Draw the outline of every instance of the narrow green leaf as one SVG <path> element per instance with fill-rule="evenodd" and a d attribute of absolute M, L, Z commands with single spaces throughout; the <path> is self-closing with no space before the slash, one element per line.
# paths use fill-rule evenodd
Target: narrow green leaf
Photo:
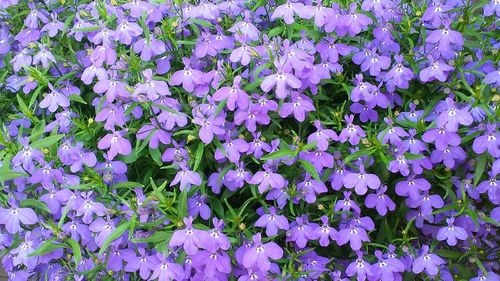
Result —
<path fill-rule="evenodd" d="M 316 168 L 308 161 L 300 159 L 299 161 L 301 165 L 306 171 L 308 173 L 313 177 L 316 181 L 321 182 L 321 180 L 317 171 L 316 172 Z"/>
<path fill-rule="evenodd" d="M 140 183 L 136 182 L 128 181 L 124 182 L 121 182 L 114 185 L 113 187 L 117 189 L 123 188 L 130 189 L 130 188 L 143 187 L 144 185 Z"/>
<path fill-rule="evenodd" d="M 282 149 L 277 151 L 276 151 L 266 155 L 260 158 L 260 160 L 264 161 L 277 159 L 282 158 L 288 156 L 290 156 L 294 154 L 294 150 L 288 149 Z"/>
<path fill-rule="evenodd" d="M 79 264 L 81 259 L 82 254 L 81 253 L 81 249 L 79 243 L 78 243 L 74 240 L 70 238 L 67 238 L 66 241 L 72 249 L 74 261 L 75 263 L 75 267 L 78 267 Z"/>
<path fill-rule="evenodd" d="M 131 221 L 126 221 L 115 229 L 106 239 L 103 243 L 103 244 L 100 250 L 99 251 L 99 255 L 103 254 L 112 242 L 120 237 L 129 227 L 131 223 Z"/>
<path fill-rule="evenodd" d="M 484 153 L 479 156 L 476 164 L 476 168 L 474 174 L 474 186 L 478 186 L 477 185 L 480 179 L 484 172 L 486 165 L 487 155 L 488 154 Z"/>
<path fill-rule="evenodd" d="M 64 137 L 64 134 L 59 134 L 57 135 L 49 136 L 45 138 L 40 139 L 32 143 L 31 146 L 33 148 L 39 149 L 47 147 L 55 143 L 56 143 Z"/>
<path fill-rule="evenodd" d="M 193 167 L 193 171 L 196 171 L 198 168 L 200 164 L 203 157 L 204 147 L 205 146 L 204 143 L 200 142 L 198 145 L 195 156 L 195 162 Z"/>
<path fill-rule="evenodd" d="M 0 182 L 4 182 L 8 180 L 10 180 L 21 177 L 26 176 L 27 176 L 27 174 L 22 172 L 18 172 L 10 170 L 1 170 L 0 173 Z"/>
<path fill-rule="evenodd" d="M 73 94 L 68 97 L 71 101 L 75 101 L 83 104 L 87 104 L 80 95 Z"/>
<path fill-rule="evenodd" d="M 52 238 L 46 241 L 39 247 L 33 252 L 28 255 L 29 257 L 40 256 L 50 253 L 58 249 L 63 248 L 64 248 L 64 245 L 62 244 L 55 243 L 53 242 L 57 239 L 56 238 Z"/>
<path fill-rule="evenodd" d="M 179 199 L 177 209 L 179 218 L 183 218 L 187 216 L 187 204 L 188 190 L 186 187 L 181 193 L 181 195 Z"/>

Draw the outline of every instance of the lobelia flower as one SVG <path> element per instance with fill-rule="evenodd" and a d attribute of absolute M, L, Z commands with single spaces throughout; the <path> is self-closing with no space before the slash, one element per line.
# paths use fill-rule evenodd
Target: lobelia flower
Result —
<path fill-rule="evenodd" d="M 164 42 L 155 38 L 154 35 L 150 35 L 149 38 L 142 38 L 137 41 L 133 44 L 133 48 L 136 53 L 141 53 L 140 57 L 142 61 L 150 61 L 152 57 L 161 55 L 166 52 L 166 48 Z"/>
<path fill-rule="evenodd" d="M 192 123 L 202 126 L 199 130 L 199 136 L 203 143 L 208 144 L 212 142 L 214 134 L 223 134 L 226 132 L 222 127 L 225 121 L 224 115 L 220 114 L 216 116 L 211 114 L 208 118 L 200 114 L 194 116 Z"/>
<path fill-rule="evenodd" d="M 24 24 L 29 28 L 36 29 L 38 29 L 39 25 L 39 22 L 45 23 L 49 21 L 45 14 L 43 10 L 41 11 L 36 9 L 35 3 L 29 3 L 28 5 L 31 11 L 30 12 L 26 17 L 24 20 Z"/>
<path fill-rule="evenodd" d="M 111 103 L 118 97 L 126 97 L 130 94 L 126 89 L 126 84 L 112 77 L 109 80 L 106 76 L 101 80 L 100 80 L 94 85 L 93 89 L 95 93 L 101 94 L 105 94 L 107 102 Z M 111 75 L 114 76 L 114 74 Z"/>
<path fill-rule="evenodd" d="M 329 140 L 337 141 L 338 140 L 338 136 L 333 130 L 329 129 L 323 129 L 323 128 L 320 121 L 315 119 L 314 124 L 315 128 L 316 126 L 317 131 L 308 136 L 307 142 L 310 144 L 315 143 L 318 150 L 322 151 L 326 151 L 328 148 L 328 144 Z"/>
<path fill-rule="evenodd" d="M 160 253 L 157 253 L 154 268 L 152 274 L 148 280 L 168 281 L 175 280 L 180 281 L 184 279 L 184 271 L 181 265 L 176 263 L 169 258 Z"/>
<path fill-rule="evenodd" d="M 385 123 L 388 125 L 386 129 L 380 132 L 377 136 L 377 137 L 382 144 L 387 144 L 388 142 L 391 144 L 395 145 L 399 145 L 401 142 L 401 137 L 409 137 L 408 133 L 404 131 L 405 130 L 400 127 L 392 125 L 394 124 L 394 123 L 392 119 L 385 117 L 387 118 L 384 118 Z"/>
<path fill-rule="evenodd" d="M 346 274 L 351 277 L 352 276 L 356 275 L 356 280 L 363 281 L 367 279 L 367 277 L 374 275 L 374 273 L 372 269 L 373 266 L 369 263 L 363 260 L 363 254 L 361 251 L 357 251 L 357 258 L 354 262 L 350 263 L 346 269 Z"/>
<path fill-rule="evenodd" d="M 277 189 L 281 189 L 285 186 L 285 182 L 283 177 L 279 174 L 273 172 L 271 168 L 268 165 L 264 164 L 263 167 L 265 171 L 260 171 L 256 172 L 249 182 L 251 184 L 258 184 L 258 189 L 261 194 L 265 192 L 268 188 Z"/>
<path fill-rule="evenodd" d="M 454 225 L 454 218 L 447 218 L 446 221 L 448 225 L 448 226 L 439 229 L 436 238 L 440 241 L 446 240 L 447 244 L 451 246 L 455 246 L 457 243 L 457 239 L 464 240 L 466 240 L 468 236 L 466 230 L 463 228 L 459 226 Z"/>
<path fill-rule="evenodd" d="M 341 43 L 335 43 L 335 39 L 329 36 L 319 42 L 316 46 L 316 50 L 321 56 L 322 60 L 326 60 L 332 63 L 337 63 L 339 59 L 339 55 L 346 56 L 354 49 L 352 47 Z"/>
<path fill-rule="evenodd" d="M 491 202 L 495 204 L 499 204 L 500 202 L 500 184 L 499 184 L 497 179 L 496 178 L 498 174 L 499 173 L 494 170 L 492 170 L 489 174 L 490 178 L 478 184 L 478 185 L 476 189 L 480 194 L 485 193 L 487 192 L 489 198 Z"/>
<path fill-rule="evenodd" d="M 424 191 L 423 194 L 419 195 L 419 196 L 414 198 L 412 197 L 408 197 L 405 202 L 406 202 L 407 206 L 411 208 L 416 208 L 420 207 L 421 214 L 425 216 L 433 214 L 432 213 L 434 208 L 438 209 L 443 207 L 444 206 L 444 202 L 440 196 L 440 195 L 435 194 L 430 196 L 428 191 Z"/>
<path fill-rule="evenodd" d="M 496 125 L 490 123 L 486 125 L 486 129 L 485 134 L 479 136 L 474 139 L 473 145 L 473 149 L 477 154 L 481 154 L 487 151 L 491 156 L 496 157 L 500 157 L 500 135 L 497 131 Z"/>
<path fill-rule="evenodd" d="M 410 175 L 407 179 L 406 181 L 401 181 L 397 183 L 395 189 L 396 193 L 400 196 L 409 196 L 416 199 L 420 197 L 420 191 L 426 191 L 430 190 L 431 186 L 431 184 L 424 178 L 418 178 L 417 179 L 415 175 Z"/>
<path fill-rule="evenodd" d="M 22 167 L 24 170 L 29 172 L 35 170 L 35 165 L 33 161 L 42 162 L 44 158 L 44 154 L 40 150 L 32 148 L 29 143 L 29 137 L 19 137 L 18 142 L 22 145 L 22 149 L 12 158 L 13 167 Z"/>
<path fill-rule="evenodd" d="M 420 256 L 414 260 L 412 268 L 413 272 L 418 274 L 425 270 L 428 275 L 433 276 L 437 275 L 439 270 L 438 266 L 445 264 L 446 262 L 441 258 L 435 254 L 429 253 L 429 248 L 426 244 L 422 246 L 422 251 Z"/>
<path fill-rule="evenodd" d="M 341 246 L 349 242 L 352 250 L 357 251 L 361 248 L 363 242 L 369 242 L 370 240 L 364 228 L 360 227 L 358 223 L 354 220 L 350 221 L 350 225 L 345 228 L 338 231 L 337 236 L 337 245 Z"/>
<path fill-rule="evenodd" d="M 292 241 L 295 242 L 296 246 L 300 248 L 304 248 L 309 240 L 316 240 L 321 236 L 314 230 L 320 227 L 317 223 L 309 223 L 307 215 L 305 215 L 296 218 L 295 222 L 292 222 L 291 226 L 289 231 L 287 231 L 287 235 L 286 242 Z"/>
<path fill-rule="evenodd" d="M 41 161 L 40 163 L 42 167 L 33 171 L 31 176 L 29 180 L 31 184 L 40 183 L 44 188 L 48 188 L 53 187 L 54 183 L 61 182 L 62 178 L 62 174 L 60 170 L 52 168 L 54 163 L 52 161 L 48 163 Z"/>
<path fill-rule="evenodd" d="M 316 202 L 316 195 L 319 194 L 327 192 L 328 190 L 325 184 L 322 182 L 312 179 L 310 174 L 306 173 L 306 177 L 305 177 L 304 181 L 298 183 L 297 186 L 297 191 L 300 195 L 304 196 L 304 198 L 306 202 L 311 204 L 315 202 Z"/>
<path fill-rule="evenodd" d="M 207 195 L 196 194 L 195 196 L 188 199 L 188 212 L 189 216 L 196 218 L 199 214 L 202 219 L 206 220 L 210 217 L 211 213 L 210 207 L 206 204 Z"/>
<path fill-rule="evenodd" d="M 228 29 L 229 32 L 241 34 L 245 36 L 248 40 L 255 41 L 259 40 L 259 36 L 260 32 L 255 26 L 252 22 L 251 16 L 250 12 L 246 11 L 245 10 L 244 16 L 244 20 L 242 21 L 236 22 L 232 27 Z"/>
<path fill-rule="evenodd" d="M 463 39 L 461 33 L 450 29 L 451 20 L 447 18 L 442 21 L 444 28 L 435 30 L 430 33 L 426 38 L 425 43 L 438 44 L 438 49 L 442 56 L 447 56 L 451 57 L 451 55 L 447 55 L 453 53 L 452 44 L 460 48 L 463 46 Z"/>
<path fill-rule="evenodd" d="M 249 148 L 247 152 L 247 154 L 252 154 L 257 158 L 255 159 L 260 159 L 263 155 L 263 151 L 269 153 L 272 149 L 270 145 L 261 139 L 261 132 L 251 133 L 254 137 L 253 141 L 249 143 Z"/>
<path fill-rule="evenodd" d="M 108 156 L 111 161 L 117 154 L 127 155 L 131 153 L 132 150 L 130 142 L 123 136 L 127 133 L 127 130 L 116 131 L 113 129 L 112 134 L 108 134 L 101 139 L 98 143 L 98 149 L 108 149 Z"/>
<path fill-rule="evenodd" d="M 288 26 L 294 22 L 294 14 L 296 14 L 300 15 L 304 10 L 305 5 L 303 3 L 297 2 L 299 3 L 292 2 L 288 0 L 283 4 L 277 7 L 276 8 L 271 16 L 271 20 L 274 20 L 278 18 L 282 18 Z"/>
<path fill-rule="evenodd" d="M 91 238 L 92 238 L 91 233 L 88 226 L 82 223 L 81 222 L 81 221 L 71 217 L 71 221 L 69 221 L 62 226 L 62 229 L 66 235 L 70 236 L 71 238 L 77 242 L 79 242 L 80 241 L 83 245 L 87 245 Z"/>
<path fill-rule="evenodd" d="M 377 87 L 367 82 L 363 82 L 363 75 L 361 74 L 356 74 L 354 84 L 356 85 L 353 89 L 350 96 L 353 102 L 357 102 L 361 100 L 368 101 L 366 102 L 372 101 L 373 97 L 372 92 L 373 92 L 377 91 Z"/>
<path fill-rule="evenodd" d="M 335 205 L 334 210 L 334 212 L 340 212 L 338 211 L 346 212 L 350 212 L 352 208 L 352 210 L 357 213 L 361 212 L 360 208 L 355 201 L 351 200 L 350 197 L 352 193 L 348 191 L 344 191 L 343 193 L 344 195 L 344 199 L 338 200 Z"/>
<path fill-rule="evenodd" d="M 184 69 L 176 71 L 170 78 L 169 83 L 172 86 L 177 86 L 182 84 L 182 87 L 188 92 L 192 93 L 196 85 L 199 85 L 203 83 L 203 73 L 199 70 L 191 68 L 191 63 L 188 58 L 184 57 L 182 60 L 184 64 Z"/>
<path fill-rule="evenodd" d="M 304 51 L 297 48 L 293 45 L 291 47 L 289 39 L 285 39 L 282 44 L 283 54 L 281 61 L 283 69 L 293 69 L 299 73 L 303 72 L 305 68 L 311 68 L 312 66 L 310 59 L 310 55 Z"/>
<path fill-rule="evenodd" d="M 142 73 L 146 80 L 142 83 L 137 84 L 134 95 L 145 94 L 151 100 L 157 100 L 161 96 L 170 96 L 171 94 L 168 85 L 165 81 L 153 80 L 153 73 L 151 69 L 144 70 Z"/>
<path fill-rule="evenodd" d="M 147 124 L 143 126 L 138 130 L 136 135 L 137 139 L 141 140 L 145 139 L 149 142 L 149 147 L 154 149 L 158 148 L 160 143 L 165 144 L 171 144 L 171 134 L 163 129 L 159 128 L 157 121 L 155 119 L 151 119 L 152 124 Z"/>
<path fill-rule="evenodd" d="M 99 202 L 95 202 L 91 197 L 93 192 L 89 190 L 89 192 L 80 194 L 83 199 L 80 203 L 76 205 L 76 216 L 83 216 L 82 221 L 87 224 L 90 224 L 93 220 L 93 216 L 94 214 L 100 217 L 104 216 L 107 212 L 107 208 L 103 204 Z"/>
<path fill-rule="evenodd" d="M 32 209 L 28 208 L 20 208 L 16 202 L 13 197 L 9 197 L 8 202 L 11 208 L 7 209 L 0 207 L 0 224 L 3 224 L 8 233 L 12 234 L 16 234 L 21 230 L 20 223 L 27 225 L 32 225 L 37 223 L 38 219 L 36 213 Z"/>
<path fill-rule="evenodd" d="M 376 194 L 370 194 L 366 197 L 365 202 L 365 206 L 368 208 L 373 208 L 375 207 L 379 215 L 384 216 L 387 214 L 387 210 L 394 211 L 396 207 L 395 203 L 394 203 L 390 197 L 385 194 L 387 190 L 387 186 L 386 185 L 382 185 L 380 189 L 378 189 Z"/>
<path fill-rule="evenodd" d="M 409 152 L 415 154 L 419 154 L 423 151 L 427 151 L 427 147 L 426 146 L 422 141 L 415 138 L 416 132 L 415 128 L 410 128 L 408 134 L 409 132 L 409 138 L 405 140 L 401 141 L 400 145 L 399 143 L 399 149 L 400 147 L 403 152 L 411 151 Z"/>
<path fill-rule="evenodd" d="M 424 68 L 420 71 L 419 76 L 422 82 L 428 82 L 432 81 L 436 79 L 439 81 L 444 82 L 447 78 L 447 72 L 454 70 L 454 67 L 448 65 L 441 60 L 439 60 L 435 61 L 433 57 L 429 56 L 428 58 L 429 62 L 429 66 L 425 68 Z"/>
<path fill-rule="evenodd" d="M 185 164 L 181 164 L 181 170 L 177 172 L 175 177 L 171 183 L 170 186 L 176 185 L 176 184 L 180 183 L 179 188 L 182 192 L 186 187 L 188 192 L 189 191 L 192 185 L 198 186 L 201 185 L 202 181 L 200 175 L 196 172 L 192 171 L 188 169 Z"/>
<path fill-rule="evenodd" d="M 497 274 L 491 271 L 488 271 L 486 274 L 481 271 L 481 270 L 478 272 L 478 276 L 471 279 L 469 280 L 472 281 L 495 281 L 500 280 L 500 275 Z M 496 13 L 500 15 L 500 12 L 499 12 Z M 500 8 L 500 5 L 496 5 L 499 6 Z M 500 9 L 498 10 L 500 11 Z"/>
<path fill-rule="evenodd" d="M 347 27 L 346 31 L 348 35 L 352 37 L 358 34 L 362 31 L 366 30 L 367 27 L 373 23 L 372 19 L 364 14 L 356 12 L 357 7 L 357 3 L 351 3 L 350 6 L 349 12 L 347 15 L 343 16 L 343 20 L 342 24 Z M 340 36 L 344 36 L 345 32 L 340 31 L 342 30 L 337 30 L 337 34 Z"/>
<path fill-rule="evenodd" d="M 271 264 L 269 259 L 280 259 L 283 255 L 283 251 L 277 244 L 273 242 L 265 243 L 265 244 L 261 242 L 261 235 L 262 234 L 258 233 L 252 236 L 253 244 L 251 247 L 246 250 L 243 256 L 242 265 L 246 268 L 252 268 L 256 266 L 263 271 L 267 271 L 271 268 Z"/>
<path fill-rule="evenodd" d="M 93 79 L 97 77 L 98 81 L 102 81 L 107 79 L 107 71 L 101 66 L 95 65 L 97 64 L 91 64 L 93 65 L 87 67 L 83 72 L 81 76 L 81 79 L 84 84 L 89 85 L 93 82 Z M 104 92 L 108 89 L 106 89 L 102 91 Z M 109 101 L 108 99 L 108 102 L 112 102 L 113 100 Z"/>
<path fill-rule="evenodd" d="M 147 280 L 154 268 L 159 262 L 156 255 L 147 255 L 144 248 L 138 248 L 137 250 L 139 254 L 139 257 L 134 250 L 130 249 L 123 249 L 122 254 L 123 260 L 127 263 L 123 269 L 127 272 L 139 272 L 139 275 L 142 279 Z"/>
<path fill-rule="evenodd" d="M 285 230 L 289 230 L 289 223 L 286 217 L 282 215 L 278 215 L 275 207 L 268 207 L 269 214 L 264 214 L 256 221 L 254 225 L 258 227 L 266 227 L 266 235 L 270 237 L 278 234 L 279 229 Z"/>
<path fill-rule="evenodd" d="M 142 34 L 143 32 L 142 28 L 136 23 L 127 21 L 127 20 L 122 19 L 120 23 L 118 25 L 113 35 L 114 35 L 114 39 L 122 43 L 122 44 L 129 45 L 131 44 L 133 38 L 138 36 Z"/>
<path fill-rule="evenodd" d="M 39 48 L 40 50 L 33 58 L 32 64 L 35 65 L 39 63 L 41 63 L 43 68 L 48 68 L 50 62 L 56 63 L 56 60 L 52 53 L 44 46 L 42 45 L 41 44 Z"/>
<path fill-rule="evenodd" d="M 40 108 L 47 108 L 51 113 L 56 112 L 59 107 L 68 107 L 70 106 L 70 102 L 68 98 L 59 91 L 56 89 L 52 88 L 52 86 L 49 86 L 51 90 L 51 92 L 45 96 L 43 100 L 39 103 Z"/>
<path fill-rule="evenodd" d="M 228 278 L 227 274 L 231 273 L 231 259 L 228 254 L 223 251 L 217 251 L 213 252 L 205 251 L 200 251 L 192 257 L 191 264 L 197 268 L 197 271 L 192 278 L 196 280 L 203 280 L 200 278 L 213 278 L 213 280 L 223 280 Z"/>
<path fill-rule="evenodd" d="M 383 256 L 381 251 L 375 250 L 375 255 L 378 259 L 378 263 L 373 265 L 372 267 L 374 275 L 379 280 L 388 280 L 386 281 L 401 280 L 401 273 L 405 271 L 405 266 L 400 260 L 396 259 L 394 255 L 390 254 L 386 257 Z"/>
<path fill-rule="evenodd" d="M 97 235 L 94 239 L 97 245 L 97 246 L 102 247 L 107 238 L 115 231 L 116 227 L 115 228 L 116 223 L 114 220 L 110 220 L 108 217 L 106 221 L 105 220 L 101 218 L 97 218 L 96 220 L 92 222 L 89 226 L 89 230 L 90 230 L 95 233 L 99 233 Z M 118 238 L 112 242 L 112 245 L 119 245 L 121 241 L 121 237 Z"/>
<path fill-rule="evenodd" d="M 10 251 L 15 256 L 12 261 L 12 266 L 18 266 L 22 265 L 26 266 L 28 270 L 32 270 L 36 267 L 39 262 L 39 257 L 30 255 L 40 246 L 40 242 L 32 232 L 29 231 L 24 234 L 24 240 L 20 243 L 18 247 Z M 20 280 L 22 279 L 17 279 Z"/>
<path fill-rule="evenodd" d="M 231 247 L 230 242 L 228 238 L 222 231 L 224 227 L 224 223 L 222 219 L 220 220 L 214 217 L 213 220 L 214 229 L 202 233 L 205 235 L 201 239 L 202 248 L 204 248 L 209 252 L 213 253 L 219 250 L 227 250 Z"/>
<path fill-rule="evenodd" d="M 275 93 L 277 98 L 283 99 L 289 95 L 289 91 L 287 88 L 299 89 L 302 85 L 301 81 L 291 73 L 283 67 L 283 63 L 279 61 L 274 61 L 274 64 L 277 70 L 276 73 L 270 75 L 266 77 L 260 85 L 261 89 L 266 93 L 270 91 L 276 86 Z"/>
<path fill-rule="evenodd" d="M 291 95 L 291 102 L 287 103 L 283 103 L 279 111 L 279 115 L 283 118 L 287 117 L 293 113 L 294 116 L 299 122 L 303 122 L 305 119 L 307 111 L 308 112 L 314 111 L 315 109 L 313 102 L 310 98 L 306 96 L 294 91 Z"/>
<path fill-rule="evenodd" d="M 440 114 L 437 119 L 437 127 L 445 127 L 448 131 L 455 132 L 459 129 L 458 128 L 459 124 L 468 126 L 468 125 L 472 124 L 473 120 L 472 115 L 467 110 L 463 109 L 458 109 L 455 104 L 452 98 L 447 98 L 446 101 L 447 109 Z"/>
<path fill-rule="evenodd" d="M 365 137 L 366 135 L 364 131 L 362 130 L 360 126 L 356 125 L 353 124 L 354 117 L 355 116 L 351 114 L 350 116 L 346 115 L 344 118 L 346 122 L 346 128 L 343 128 L 340 134 L 339 135 L 339 140 L 342 144 L 348 140 L 351 145 L 356 145 L 360 142 L 360 137 Z"/>
<path fill-rule="evenodd" d="M 329 245 L 330 241 L 331 240 L 336 242 L 337 232 L 334 228 L 329 225 L 329 222 L 328 217 L 323 215 L 321 218 L 322 224 L 322 225 L 317 227 L 315 230 L 316 234 L 319 238 L 319 243 L 322 247 L 326 247 Z"/>
<path fill-rule="evenodd" d="M 251 173 L 246 170 L 245 171 L 245 167 L 244 162 L 240 162 L 235 164 L 237 165 L 237 170 L 229 170 L 224 177 L 224 183 L 228 188 L 229 190 L 234 191 L 244 186 L 245 182 L 248 183 L 250 182 L 252 177 Z"/>
<path fill-rule="evenodd" d="M 169 248 L 180 246 L 182 245 L 184 250 L 185 250 L 186 254 L 191 255 L 195 254 L 199 249 L 203 247 L 203 242 L 202 240 L 204 233 L 202 230 L 198 230 L 192 227 L 193 217 L 187 217 L 183 219 L 183 220 L 186 227 L 183 229 L 174 231 L 174 232 L 169 242 Z"/>
<path fill-rule="evenodd" d="M 437 149 L 443 150 L 450 146 L 457 146 L 461 143 L 461 139 L 459 135 L 455 132 L 450 131 L 444 127 L 435 128 L 427 130 L 422 136 L 422 141 L 429 143 L 434 142 Z"/>
<path fill-rule="evenodd" d="M 447 147 L 443 150 L 435 149 L 437 150 L 432 151 L 430 158 L 431 163 L 440 163 L 442 162 L 447 168 L 451 169 L 455 168 L 457 160 L 460 162 L 466 159 L 466 154 L 464 150 L 459 146 L 454 146 L 456 147 Z"/>
<path fill-rule="evenodd" d="M 225 100 L 227 101 L 226 105 L 230 111 L 234 111 L 237 104 L 239 109 L 244 110 L 248 107 L 249 102 L 249 98 L 246 92 L 243 91 L 240 87 L 241 78 L 238 74 L 234 79 L 232 87 L 223 87 L 216 91 L 213 96 L 213 100 L 219 102 Z"/>
<path fill-rule="evenodd" d="M 359 173 L 350 173 L 344 176 L 343 183 L 346 188 L 355 188 L 356 194 L 360 195 L 364 195 L 367 191 L 367 187 L 374 189 L 378 189 L 381 183 L 379 178 L 374 174 L 367 174 L 364 169 L 364 165 L 359 166 Z"/>
<path fill-rule="evenodd" d="M 378 114 L 376 110 L 374 110 L 374 109 L 376 105 L 372 100 L 372 102 L 368 102 L 364 105 L 360 103 L 353 103 L 350 107 L 351 112 L 355 113 L 360 114 L 359 117 L 361 122 L 366 122 L 370 121 L 375 122 L 378 120 Z"/>

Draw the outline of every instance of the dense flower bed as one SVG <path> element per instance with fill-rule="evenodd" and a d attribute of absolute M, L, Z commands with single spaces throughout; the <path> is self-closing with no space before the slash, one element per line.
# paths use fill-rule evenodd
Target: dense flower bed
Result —
<path fill-rule="evenodd" d="M 47 0 L 43 1 L 0 0 L 0 185 L 0 245 L 3 267 L 12 280 L 299 280 L 499 280 L 500 172 L 499 96 L 500 76 L 500 2 L 463 0 L 265 1 L 260 0 L 200 1 Z"/>

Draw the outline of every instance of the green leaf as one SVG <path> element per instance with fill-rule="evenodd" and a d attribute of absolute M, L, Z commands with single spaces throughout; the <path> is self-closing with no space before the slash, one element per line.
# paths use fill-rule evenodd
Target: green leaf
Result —
<path fill-rule="evenodd" d="M 346 164 L 351 162 L 363 156 L 371 155 L 374 151 L 372 148 L 365 148 L 350 154 L 344 158 L 344 163 Z"/>
<path fill-rule="evenodd" d="M 73 28 L 72 30 L 76 32 L 91 32 L 99 30 L 101 28 L 98 26 L 89 26 L 89 27 Z"/>
<path fill-rule="evenodd" d="M 486 165 L 487 155 L 485 152 L 478 157 L 479 158 L 476 164 L 474 175 L 474 186 L 476 187 L 480 179 L 484 172 Z"/>
<path fill-rule="evenodd" d="M 170 231 L 156 231 L 151 235 L 145 238 L 135 238 L 131 240 L 135 243 L 153 243 L 160 242 L 169 241 L 172 235 L 172 232 Z"/>
<path fill-rule="evenodd" d="M 75 264 L 75 267 L 78 267 L 79 264 L 81 259 L 81 249 L 79 243 L 78 243 L 74 240 L 70 238 L 67 238 L 66 241 L 70 246 L 73 252 L 73 256 Z"/>
<path fill-rule="evenodd" d="M 31 132 L 31 137 L 30 135 L 29 139 L 31 142 L 37 140 L 43 135 L 46 124 L 45 120 L 42 120 L 38 123 L 37 123 Z"/>
<path fill-rule="evenodd" d="M 71 101 L 75 101 L 83 104 L 87 104 L 80 95 L 73 94 L 68 97 Z"/>
<path fill-rule="evenodd" d="M 113 187 L 117 189 L 123 188 L 130 189 L 128 188 L 144 187 L 144 185 L 140 183 L 136 182 L 128 181 L 124 182 L 120 182 L 114 185 Z"/>
<path fill-rule="evenodd" d="M 299 161 L 302 166 L 306 171 L 308 173 L 317 181 L 320 182 L 322 182 L 316 169 L 309 161 L 304 160 L 299 160 Z"/>
<path fill-rule="evenodd" d="M 149 147 L 149 149 L 150 155 L 155 162 L 158 166 L 162 166 L 163 164 L 163 162 L 161 158 L 161 153 L 159 149 L 158 148 L 154 149 L 153 149 Z"/>
<path fill-rule="evenodd" d="M 193 171 L 196 171 L 198 168 L 200 164 L 203 157 L 204 147 L 205 146 L 204 143 L 200 142 L 198 145 L 195 156 L 195 162 L 193 167 Z"/>
<path fill-rule="evenodd" d="M 34 208 L 48 212 L 49 212 L 49 210 L 46 205 L 46 204 L 41 202 L 41 201 L 34 199 L 26 199 L 20 202 L 20 206 L 24 208 Z"/>
<path fill-rule="evenodd" d="M 45 138 L 40 139 L 32 143 L 31 146 L 33 148 L 39 149 L 47 147 L 55 143 L 56 143 L 64 137 L 64 134 L 59 134 L 57 135 L 49 136 Z"/>
<path fill-rule="evenodd" d="M 179 218 L 183 218 L 187 216 L 187 205 L 188 189 L 186 188 L 185 187 L 183 191 L 182 189 L 181 195 L 179 199 L 177 209 Z"/>
<path fill-rule="evenodd" d="M 101 248 L 99 251 L 99 255 L 103 254 L 112 242 L 117 239 L 127 230 L 128 230 L 131 223 L 131 221 L 126 221 L 115 229 L 106 239 L 103 243 L 102 247 Z"/>
<path fill-rule="evenodd" d="M 277 151 L 276 151 L 266 155 L 260 158 L 260 160 L 264 161 L 277 159 L 282 158 L 288 156 L 290 156 L 294 154 L 294 150 L 288 149 L 282 149 Z"/>
<path fill-rule="evenodd" d="M 11 170 L 0 170 L 0 182 L 5 182 L 5 181 L 21 177 L 25 176 L 29 176 L 26 173 L 13 171 Z"/>
<path fill-rule="evenodd" d="M 40 256 L 50 253 L 58 249 L 63 248 L 64 248 L 64 245 L 63 244 L 55 243 L 53 242 L 57 239 L 56 238 L 52 238 L 46 241 L 39 247 L 33 252 L 28 255 L 29 257 Z"/>

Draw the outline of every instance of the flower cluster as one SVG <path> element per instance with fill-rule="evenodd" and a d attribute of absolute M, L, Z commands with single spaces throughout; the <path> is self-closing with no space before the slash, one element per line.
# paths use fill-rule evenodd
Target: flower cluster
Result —
<path fill-rule="evenodd" d="M 0 249 L 2 265 L 11 280 L 372 280 L 500 280 L 500 241 L 497 231 L 500 226 L 500 97 L 497 90 L 500 86 L 500 2 L 496 0 L 471 1 L 459 0 L 322 0 L 212 0 L 190 1 L 164 0 L 32 1 L 0 0 Z"/>

